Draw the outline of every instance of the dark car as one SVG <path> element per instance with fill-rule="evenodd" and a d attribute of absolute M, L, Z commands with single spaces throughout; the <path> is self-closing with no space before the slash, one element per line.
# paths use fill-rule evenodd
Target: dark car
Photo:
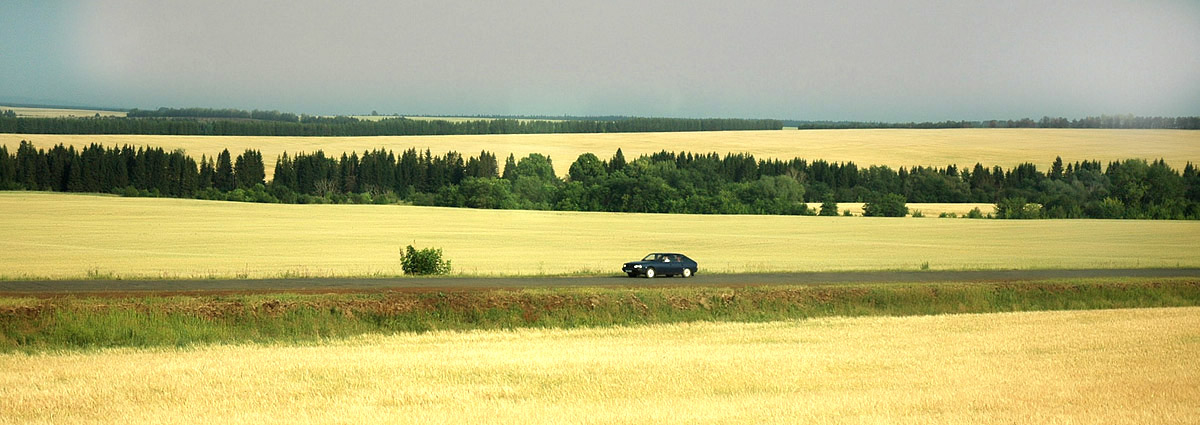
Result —
<path fill-rule="evenodd" d="M 648 278 L 653 278 L 657 276 L 669 276 L 679 275 L 685 278 L 691 277 L 697 272 L 698 266 L 695 261 L 684 255 L 676 253 L 653 253 L 638 261 L 625 263 L 621 269 L 630 277 L 642 275 Z"/>

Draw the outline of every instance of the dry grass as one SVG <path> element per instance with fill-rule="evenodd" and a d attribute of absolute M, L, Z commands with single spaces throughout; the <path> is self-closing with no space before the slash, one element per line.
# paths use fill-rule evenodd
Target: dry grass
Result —
<path fill-rule="evenodd" d="M 12 110 L 16 113 L 18 117 L 45 118 L 78 117 L 92 117 L 98 114 L 103 117 L 122 117 L 126 116 L 126 112 L 101 110 L 71 109 L 44 108 L 22 107 L 15 107 L 0 105 L 0 111 L 8 110 Z"/>
<path fill-rule="evenodd" d="M 285 205 L 0 191 L 0 252 L 4 252 L 0 276 L 70 278 L 90 275 L 125 277 L 238 277 L 399 275 L 399 249 L 406 245 L 443 248 L 457 273 L 491 275 L 508 274 L 616 273 L 619 264 L 655 251 L 680 251 L 700 261 L 701 273 L 777 271 L 917 269 L 925 262 L 933 269 L 1200 267 L 1200 221 L 1083 220 L 996 220 L 830 217 L 686 215 L 483 210 L 385 205 Z"/>
<path fill-rule="evenodd" d="M 1200 307 L 882 318 L 837 318 L 755 324 L 706 323 L 589 329 L 490 331 L 370 336 L 313 346 L 212 346 L 188 349 L 142 350 L 125 349 L 80 353 L 0 355 L 0 423 L 646 423 L 779 424 L 1076 423 L 1135 424 L 1195 423 L 1200 413 Z"/>
<path fill-rule="evenodd" d="M 283 137 L 0 134 L 0 142 L 13 151 L 21 140 L 29 140 L 39 147 L 48 148 L 58 143 L 79 146 L 95 143 L 113 146 L 125 144 L 159 146 L 169 150 L 182 149 L 198 157 L 202 154 L 212 157 L 227 148 L 236 155 L 248 149 L 261 150 L 267 163 L 268 178 L 272 175 L 275 160 L 280 154 L 324 150 L 328 155 L 384 148 L 399 151 L 411 148 L 428 149 L 437 154 L 454 151 L 473 156 L 485 149 L 503 158 L 512 153 L 519 157 L 532 153 L 546 154 L 553 158 L 559 175 L 566 175 L 569 165 L 582 153 L 591 152 L 606 160 L 620 147 L 628 159 L 662 150 L 728 153 L 750 153 L 762 158 L 852 161 L 861 166 L 886 165 L 894 167 L 920 165 L 945 166 L 952 163 L 968 168 L 977 162 L 1009 168 L 1023 162 L 1031 162 L 1046 170 L 1057 155 L 1067 161 L 1097 160 L 1106 161 L 1133 158 L 1164 159 L 1172 166 L 1181 169 L 1187 162 L 1200 163 L 1200 131 L 1162 130 L 996 129 L 960 129 L 926 130 L 889 129 L 885 130 L 809 130 L 652 133 L 499 135 L 356 137 Z"/>

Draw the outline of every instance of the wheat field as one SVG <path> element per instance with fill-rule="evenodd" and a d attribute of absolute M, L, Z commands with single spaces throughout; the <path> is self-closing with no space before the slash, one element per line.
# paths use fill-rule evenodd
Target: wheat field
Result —
<path fill-rule="evenodd" d="M 1200 410 L 1200 307 L 899 317 L 835 318 L 763 323 L 699 323 L 587 329 L 532 329 L 367 336 L 313 345 L 233 345 L 154 350 L 116 349 L 90 352 L 0 355 L 0 423 L 233 423 L 361 423 L 784 424 L 1070 423 L 1149 424 L 1196 423 Z"/>
<path fill-rule="evenodd" d="M 333 155 L 383 148 L 399 152 L 409 148 L 428 149 L 438 155 L 452 150 L 471 157 L 486 149 L 503 158 L 510 154 L 520 157 L 533 153 L 549 154 L 559 175 L 566 176 L 569 166 L 580 154 L 589 152 L 608 160 L 619 147 L 628 159 L 664 150 L 706 153 L 749 153 L 761 158 L 852 161 L 860 166 L 887 165 L 893 168 L 918 165 L 944 167 L 950 164 L 969 167 L 977 163 L 1008 168 L 1024 162 L 1034 163 L 1045 171 L 1058 155 L 1068 162 L 1088 160 L 1108 161 L 1133 158 L 1161 159 L 1180 170 L 1189 162 L 1200 163 L 1200 132 L 1176 130 L 1036 129 L 947 129 L 931 130 L 886 129 L 882 130 L 804 130 L 647 133 L 492 135 L 345 137 L 176 136 L 146 135 L 68 135 L 0 134 L 0 142 L 13 152 L 23 139 L 41 148 L 49 148 L 59 143 L 80 147 L 95 143 L 111 146 L 129 145 L 162 147 L 168 150 L 182 149 L 192 155 L 213 157 L 226 148 L 236 155 L 248 149 L 256 149 L 263 153 L 269 180 L 279 154 L 322 151 Z"/>
<path fill-rule="evenodd" d="M 44 118 L 81 117 L 92 117 L 98 114 L 103 117 L 126 117 L 126 112 L 103 110 L 73 109 L 49 108 L 21 107 L 17 107 L 0 105 L 0 111 L 11 110 L 19 117 Z"/>
<path fill-rule="evenodd" d="M 1124 220 L 974 220 L 970 219 L 638 214 L 466 209 L 388 205 L 291 205 L 28 192 L 0 192 L 0 276 L 7 278 L 78 278 L 82 277 L 171 278 L 321 276 L 400 276 L 399 250 L 407 245 L 442 248 L 458 275 L 529 275 L 587 273 L 617 273 L 620 264 L 653 252 L 683 252 L 700 262 L 700 273 L 737 272 L 917 269 L 926 264 L 933 270 L 964 269 L 1200 267 L 1200 222 Z"/>

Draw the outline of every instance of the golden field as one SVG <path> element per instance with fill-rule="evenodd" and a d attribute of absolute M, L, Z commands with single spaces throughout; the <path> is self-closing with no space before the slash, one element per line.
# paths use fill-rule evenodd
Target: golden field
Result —
<path fill-rule="evenodd" d="M 162 147 L 167 150 L 182 149 L 198 158 L 202 155 L 214 156 L 226 148 L 236 155 L 248 149 L 256 149 L 263 153 L 269 179 L 279 154 L 322 151 L 333 155 L 383 148 L 399 152 L 409 148 L 428 149 L 438 155 L 453 151 L 469 156 L 487 150 L 502 158 L 511 153 L 519 157 L 534 153 L 549 154 L 559 175 L 566 175 L 569 165 L 582 153 L 590 152 L 607 161 L 620 147 L 628 160 L 664 150 L 706 153 L 749 153 L 761 158 L 852 161 L 860 166 L 883 165 L 894 167 L 920 165 L 944 167 L 952 163 L 967 168 L 978 162 L 988 166 L 999 165 L 1007 169 L 1024 162 L 1034 163 L 1045 171 L 1058 155 L 1068 162 L 1088 160 L 1108 161 L 1133 158 L 1164 159 L 1173 167 L 1181 170 L 1188 162 L 1200 163 L 1200 131 L 1166 130 L 1052 129 L 945 129 L 931 130 L 884 129 L 880 130 L 803 130 L 647 133 L 494 135 L 343 137 L 166 136 L 154 135 L 66 135 L 0 134 L 0 142 L 13 151 L 24 139 L 43 149 L 59 143 L 80 146 L 96 143 L 111 146 L 129 145 Z"/>
<path fill-rule="evenodd" d="M 375 335 L 313 345 L 232 345 L 166 349 L 117 349 L 82 352 L 0 355 L 0 423 L 531 423 L 886 424 L 1073 423 L 1140 424 L 1196 423 L 1200 408 L 1200 307 L 1179 308 L 819 319 L 762 323 L 701 323 L 564 330 L 539 329 Z"/>
<path fill-rule="evenodd" d="M 0 192 L 1 276 L 8 278 L 148 277 L 153 278 L 321 276 L 400 276 L 399 250 L 406 245 L 443 248 L 457 275 L 527 275 L 583 273 L 617 273 L 620 264 L 656 251 L 682 251 L 700 262 L 700 273 L 735 272 L 917 269 L 927 262 L 931 269 L 984 269 L 1200 267 L 1200 222 L 1125 220 L 975 220 L 967 219 L 635 214 L 463 209 L 390 205 L 286 205 L 28 192 Z"/>
<path fill-rule="evenodd" d="M 28 107 L 16 107 L 0 105 L 0 111 L 12 110 L 16 113 L 18 117 L 45 118 L 76 117 L 92 117 L 98 114 L 103 117 L 125 117 L 127 113 L 118 111 L 77 109 L 40 108 Z"/>
<path fill-rule="evenodd" d="M 926 217 L 938 217 L 940 213 L 954 214 L 959 217 L 965 216 L 972 210 L 978 208 L 983 215 L 994 214 L 996 205 L 987 203 L 906 203 L 910 215 L 919 211 Z M 838 203 L 838 213 L 848 210 L 855 215 L 862 215 L 865 203 Z M 822 203 L 818 202 L 810 202 L 805 204 L 815 211 L 819 211 Z"/>

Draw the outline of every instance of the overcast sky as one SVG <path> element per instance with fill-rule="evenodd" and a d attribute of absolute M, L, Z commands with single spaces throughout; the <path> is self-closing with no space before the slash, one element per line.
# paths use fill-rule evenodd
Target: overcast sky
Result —
<path fill-rule="evenodd" d="M 1200 115 L 1200 1 L 930 1 L 598 1 L 583 3 L 556 1 L 277 1 L 5 1 L 0 6 L 0 100 L 143 108 L 196 106 L 278 110 L 314 114 L 490 114 L 613 115 L 907 121 L 1065 116 L 1074 118 L 1098 114 Z"/>

